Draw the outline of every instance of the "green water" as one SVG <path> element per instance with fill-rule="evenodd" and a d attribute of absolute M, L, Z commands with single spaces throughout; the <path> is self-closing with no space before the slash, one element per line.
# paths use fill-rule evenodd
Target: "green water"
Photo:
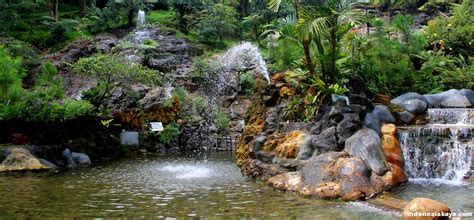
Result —
<path fill-rule="evenodd" d="M 162 218 L 193 219 L 197 218 L 214 219 L 228 218 L 233 219 L 249 218 L 266 219 L 296 218 L 304 219 L 398 219 L 395 213 L 388 212 L 359 203 L 352 203 L 304 198 L 291 194 L 275 191 L 265 185 L 242 176 L 234 161 L 234 155 L 227 153 L 215 153 L 210 155 L 181 157 L 173 156 L 144 156 L 116 161 L 85 169 L 53 174 L 20 174 L 0 176 L 0 217 L 69 218 L 73 217 L 98 218 L 105 217 Z"/>

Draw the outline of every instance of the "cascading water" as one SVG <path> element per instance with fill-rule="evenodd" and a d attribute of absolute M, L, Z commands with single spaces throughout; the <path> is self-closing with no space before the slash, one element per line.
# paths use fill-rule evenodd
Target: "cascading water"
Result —
<path fill-rule="evenodd" d="M 143 10 L 139 10 L 138 12 L 137 21 L 137 25 L 140 26 L 144 26 L 146 23 L 145 16 L 145 12 Z"/>
<path fill-rule="evenodd" d="M 428 124 L 421 126 L 399 127 L 399 136 L 400 144 L 403 150 L 405 161 L 405 169 L 409 177 L 413 179 L 435 179 L 457 184 L 462 183 L 464 178 L 470 174 L 472 161 L 472 151 L 474 147 L 474 116 L 474 109 L 428 109 Z"/>

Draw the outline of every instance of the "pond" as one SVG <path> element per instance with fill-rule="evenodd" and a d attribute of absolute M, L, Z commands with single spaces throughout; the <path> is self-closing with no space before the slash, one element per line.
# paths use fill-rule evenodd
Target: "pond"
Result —
<path fill-rule="evenodd" d="M 294 194 L 276 191 L 261 183 L 243 176 L 235 163 L 235 158 L 232 153 L 223 152 L 191 156 L 142 156 L 115 161 L 88 168 L 53 174 L 12 174 L 0 176 L 0 217 L 31 217 L 40 218 L 49 217 L 60 218 L 83 217 L 88 218 L 117 217 L 182 219 L 187 218 L 195 219 L 200 218 L 229 218 L 233 219 L 252 218 L 263 219 L 300 218 L 313 219 L 317 218 L 328 219 L 398 219 L 397 213 L 387 211 L 367 205 L 362 202 L 353 202 L 347 203 L 338 201 L 304 198 Z"/>

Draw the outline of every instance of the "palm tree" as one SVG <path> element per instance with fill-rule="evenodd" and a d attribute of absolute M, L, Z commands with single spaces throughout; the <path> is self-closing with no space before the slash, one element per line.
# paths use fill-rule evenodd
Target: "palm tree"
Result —
<path fill-rule="evenodd" d="M 297 0 L 292 0 L 293 7 L 295 8 L 295 14 L 283 20 L 280 31 L 282 36 L 292 39 L 302 45 L 304 53 L 304 62 L 310 75 L 316 76 L 315 67 L 311 48 L 315 45 L 322 76 L 328 84 L 337 82 L 338 70 L 336 63 L 340 52 L 340 42 L 343 36 L 356 25 L 360 24 L 365 16 L 361 11 L 353 8 L 354 0 L 329 0 L 325 1 L 315 0 L 308 0 L 300 2 Z M 278 9 L 283 0 L 270 0 L 268 6 L 274 11 Z"/>

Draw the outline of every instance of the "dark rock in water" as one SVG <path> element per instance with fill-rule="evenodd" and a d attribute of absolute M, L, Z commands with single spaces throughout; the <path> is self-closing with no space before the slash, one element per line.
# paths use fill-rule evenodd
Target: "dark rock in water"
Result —
<path fill-rule="evenodd" d="M 343 120 L 339 122 L 336 129 L 338 141 L 338 145 L 340 146 L 344 146 L 346 139 L 353 135 L 361 126 L 361 121 L 358 114 L 354 113 L 346 113 L 348 114 L 344 114 Z"/>
<path fill-rule="evenodd" d="M 380 122 L 385 123 L 395 123 L 395 119 L 394 117 L 387 106 L 383 105 L 376 105 L 372 113 L 378 118 Z"/>
<path fill-rule="evenodd" d="M 370 168 L 373 171 L 378 175 L 383 175 L 389 169 L 382 150 L 381 145 L 381 140 L 379 136 L 376 132 L 371 129 L 363 128 L 355 133 L 355 134 L 346 140 L 345 147 L 345 151 L 352 155 L 352 156 L 361 158 Z"/>
<path fill-rule="evenodd" d="M 90 160 L 89 156 L 83 153 L 80 153 L 72 152 L 72 157 L 75 163 L 79 164 L 77 165 L 87 166 L 91 164 L 91 160 Z"/>
<path fill-rule="evenodd" d="M 301 160 L 306 160 L 310 158 L 314 154 L 316 149 L 315 148 L 312 143 L 312 141 L 314 137 L 314 135 L 306 135 L 303 141 L 300 145 L 298 154 L 297 158 Z M 316 153 L 318 153 L 317 151 Z"/>
<path fill-rule="evenodd" d="M 318 135 L 313 136 L 312 139 L 312 145 L 318 152 L 319 153 L 323 153 L 331 151 L 340 151 L 341 149 L 338 145 L 338 143 L 336 135 L 336 127 L 334 126 L 329 128 L 328 128 L 323 131 Z"/>
<path fill-rule="evenodd" d="M 407 111 L 404 111 L 399 113 L 399 117 L 401 121 L 402 122 L 406 124 L 410 124 L 412 122 L 415 117 L 413 114 Z"/>
<path fill-rule="evenodd" d="M 381 135 L 381 124 L 378 117 L 374 114 L 372 113 L 367 113 L 365 117 L 363 122 L 364 126 L 365 126 L 370 129 L 374 131 L 379 135 Z"/>
<path fill-rule="evenodd" d="M 241 168 L 242 173 L 253 178 L 257 178 L 261 180 L 266 181 L 272 177 L 282 173 L 284 173 L 275 166 L 277 165 L 264 163 L 256 159 L 248 159 L 243 162 L 243 164 Z"/>
<path fill-rule="evenodd" d="M 23 148 L 13 148 L 10 152 L 6 159 L 4 160 L 0 166 L 0 172 L 13 171 L 29 171 L 44 170 L 48 170 L 51 168 L 49 167 L 44 165 L 35 157 L 27 150 Z"/>
<path fill-rule="evenodd" d="M 347 156 L 347 152 L 331 152 L 322 154 L 315 155 L 308 160 L 301 170 L 301 172 L 303 175 L 305 184 L 310 184 L 315 186 L 320 184 L 320 183 L 333 181 L 334 172 L 330 168 L 334 165 L 338 158 L 342 157 Z"/>
<path fill-rule="evenodd" d="M 428 105 L 427 102 L 417 99 L 410 99 L 410 100 L 403 101 L 401 106 L 409 112 L 413 113 L 414 114 L 420 114 L 424 113 L 427 109 Z"/>
<path fill-rule="evenodd" d="M 401 95 L 391 100 L 391 103 L 397 105 L 402 106 L 403 104 L 403 102 L 414 99 L 417 99 L 422 101 L 427 102 L 426 98 L 418 93 L 410 92 Z"/>
<path fill-rule="evenodd" d="M 75 166 L 76 164 L 73 158 L 72 153 L 67 147 L 63 152 L 62 154 L 67 163 L 68 166 Z"/>

